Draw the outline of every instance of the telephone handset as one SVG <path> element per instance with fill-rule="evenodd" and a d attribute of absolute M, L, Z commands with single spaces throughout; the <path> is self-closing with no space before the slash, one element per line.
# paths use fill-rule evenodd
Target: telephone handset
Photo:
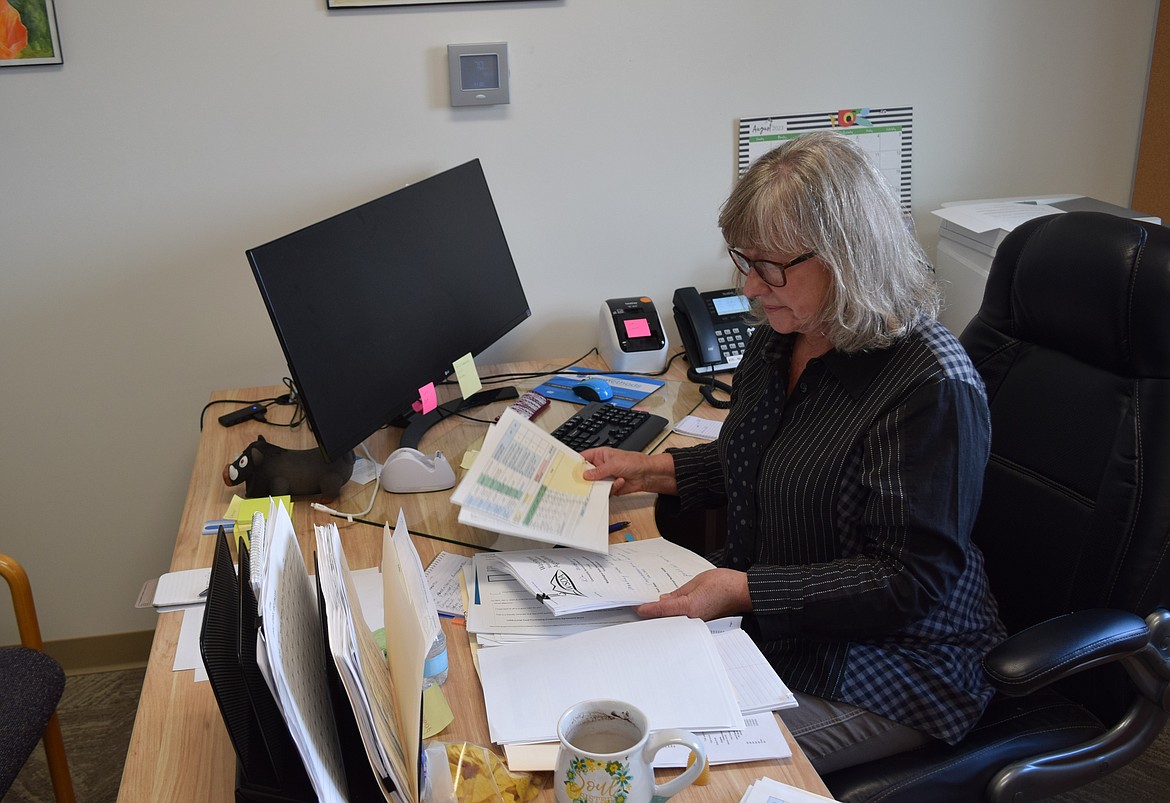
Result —
<path fill-rule="evenodd" d="M 750 307 L 747 299 L 737 290 L 731 288 L 700 293 L 694 286 L 676 289 L 673 299 L 675 320 L 684 346 L 691 370 L 699 374 L 713 374 L 733 371 L 738 365 L 754 329 L 743 317 Z"/>

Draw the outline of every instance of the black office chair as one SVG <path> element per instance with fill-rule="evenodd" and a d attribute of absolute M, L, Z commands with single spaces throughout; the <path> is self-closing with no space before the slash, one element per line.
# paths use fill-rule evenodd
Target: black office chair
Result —
<path fill-rule="evenodd" d="M 52 785 L 58 803 L 74 803 L 74 794 L 56 710 L 65 686 L 64 672 L 56 661 L 44 652 L 34 601 L 27 575 L 22 566 L 11 557 L 0 553 L 0 573 L 9 585 L 22 646 L 0 648 L 0 798 L 7 792 L 39 741 L 43 740 Z"/>
<path fill-rule="evenodd" d="M 991 585 L 1010 637 L 984 659 L 985 670 L 999 692 L 976 728 L 957 746 L 936 745 L 834 773 L 824 780 L 841 801 L 1020 801 L 1046 798 L 1091 782 L 1131 761 L 1157 738 L 1170 710 L 1170 426 L 1170 229 L 1098 213 L 1075 212 L 1030 221 L 1014 230 L 997 250 L 980 310 L 960 338 L 986 382 L 992 415 L 992 452 L 974 538 L 984 552 Z"/>

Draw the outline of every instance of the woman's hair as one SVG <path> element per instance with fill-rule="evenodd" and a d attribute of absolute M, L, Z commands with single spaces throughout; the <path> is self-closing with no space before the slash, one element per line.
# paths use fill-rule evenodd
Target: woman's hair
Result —
<path fill-rule="evenodd" d="M 808 132 L 759 157 L 739 180 L 721 210 L 719 221 L 726 243 L 735 248 L 796 254 L 813 251 L 833 276 L 832 288 L 820 317 L 820 331 L 842 352 L 884 347 L 913 328 L 936 321 L 941 300 L 932 270 L 901 212 L 897 198 L 866 152 L 849 136 L 829 131 Z"/>

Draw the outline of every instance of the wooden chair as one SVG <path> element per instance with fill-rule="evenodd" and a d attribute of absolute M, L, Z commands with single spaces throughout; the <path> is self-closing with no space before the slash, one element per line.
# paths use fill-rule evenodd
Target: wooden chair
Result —
<path fill-rule="evenodd" d="M 16 560 L 0 553 L 0 573 L 9 585 L 21 646 L 0 648 L 0 782 L 0 798 L 6 793 L 39 741 L 43 741 L 51 780 L 56 799 L 61 803 L 73 803 L 75 799 L 56 708 L 64 689 L 65 677 L 60 665 L 44 651 L 31 588 L 26 572 Z"/>

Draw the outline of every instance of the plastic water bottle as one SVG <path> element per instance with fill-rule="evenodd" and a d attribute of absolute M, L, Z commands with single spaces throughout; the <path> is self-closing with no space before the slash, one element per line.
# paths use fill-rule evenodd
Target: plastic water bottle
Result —
<path fill-rule="evenodd" d="M 442 685 L 446 681 L 448 674 L 448 658 L 446 638 L 441 626 L 437 635 L 427 654 L 424 666 L 424 678 L 423 685 L 424 689 L 434 684 Z"/>

